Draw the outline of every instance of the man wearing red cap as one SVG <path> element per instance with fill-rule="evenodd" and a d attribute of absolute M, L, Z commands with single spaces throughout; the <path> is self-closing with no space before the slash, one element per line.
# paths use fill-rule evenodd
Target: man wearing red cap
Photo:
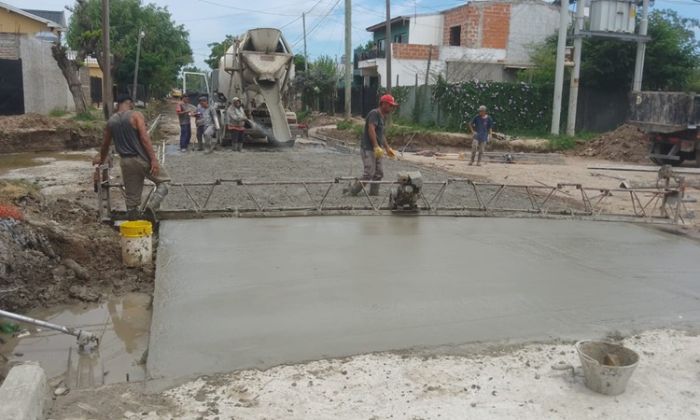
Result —
<path fill-rule="evenodd" d="M 383 171 L 382 160 L 385 154 L 390 158 L 394 158 L 395 154 L 394 150 L 390 148 L 386 141 L 385 130 L 385 118 L 395 110 L 398 104 L 392 95 L 386 94 L 380 98 L 379 107 L 370 111 L 367 115 L 361 145 L 361 155 L 364 169 L 361 181 L 380 181 L 383 177 Z M 357 195 L 362 189 L 362 183 L 358 182 L 353 185 L 350 189 L 351 195 Z M 379 195 L 379 184 L 370 184 L 369 195 Z"/>

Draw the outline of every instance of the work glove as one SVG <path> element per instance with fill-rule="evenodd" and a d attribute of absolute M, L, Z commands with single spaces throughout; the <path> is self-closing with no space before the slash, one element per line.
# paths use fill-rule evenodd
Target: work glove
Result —
<path fill-rule="evenodd" d="M 374 155 L 376 159 L 380 159 L 384 157 L 384 149 L 382 149 L 382 148 L 378 146 L 374 148 Z"/>

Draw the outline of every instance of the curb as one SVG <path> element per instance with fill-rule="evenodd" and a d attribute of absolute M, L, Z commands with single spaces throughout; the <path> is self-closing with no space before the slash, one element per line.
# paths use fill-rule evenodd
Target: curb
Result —
<path fill-rule="evenodd" d="M 45 415 L 48 410 L 50 401 L 47 380 L 44 370 L 37 363 L 27 363 L 13 367 L 0 388 L 0 419 L 27 420 L 40 420 L 45 418 Z"/>

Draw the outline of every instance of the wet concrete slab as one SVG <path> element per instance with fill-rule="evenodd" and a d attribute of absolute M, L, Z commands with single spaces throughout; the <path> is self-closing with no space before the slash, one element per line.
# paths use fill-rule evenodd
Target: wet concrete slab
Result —
<path fill-rule="evenodd" d="M 377 216 L 166 221 L 161 224 L 152 325 L 147 368 L 150 378 L 171 378 L 249 368 L 265 368 L 280 364 L 369 352 L 507 339 L 518 340 L 597 337 L 612 331 L 700 324 L 700 243 L 640 225 L 610 223 L 517 219 Z"/>

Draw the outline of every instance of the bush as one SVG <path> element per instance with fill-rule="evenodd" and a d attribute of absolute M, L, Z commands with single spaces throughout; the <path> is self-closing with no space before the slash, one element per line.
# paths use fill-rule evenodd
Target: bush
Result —
<path fill-rule="evenodd" d="M 307 110 L 298 111 L 296 114 L 297 118 L 297 122 L 300 123 L 307 121 L 310 117 L 311 115 L 311 111 L 307 109 Z"/>
<path fill-rule="evenodd" d="M 479 105 L 486 105 L 495 123 L 495 129 L 499 131 L 521 130 L 546 132 L 551 114 L 551 89 L 546 86 L 529 85 L 524 83 L 511 83 L 470 81 L 457 84 L 449 84 L 440 78 L 435 87 L 433 95 L 433 102 L 439 104 L 443 116 L 443 121 L 449 130 L 460 131 L 465 130 L 473 116 L 477 114 Z"/>
<path fill-rule="evenodd" d="M 74 120 L 81 121 L 96 121 L 101 119 L 102 117 L 90 111 L 85 112 L 77 114 L 73 118 Z"/>
<path fill-rule="evenodd" d="M 68 112 L 64 109 L 62 108 L 54 108 L 49 112 L 49 116 L 54 117 L 61 117 L 65 116 Z"/>
<path fill-rule="evenodd" d="M 348 130 L 352 129 L 355 124 L 350 120 L 345 120 L 338 122 L 336 128 L 339 130 Z"/>

